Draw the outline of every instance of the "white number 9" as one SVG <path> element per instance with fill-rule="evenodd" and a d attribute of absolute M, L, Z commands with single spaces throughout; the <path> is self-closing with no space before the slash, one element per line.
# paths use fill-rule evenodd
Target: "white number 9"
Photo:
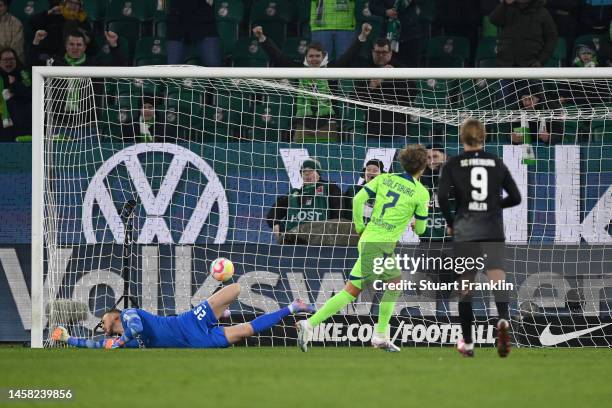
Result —
<path fill-rule="evenodd" d="M 473 200 L 478 201 L 484 201 L 488 196 L 488 173 L 484 167 L 474 167 L 471 171 L 471 184 L 474 189 L 472 190 L 471 195 Z"/>

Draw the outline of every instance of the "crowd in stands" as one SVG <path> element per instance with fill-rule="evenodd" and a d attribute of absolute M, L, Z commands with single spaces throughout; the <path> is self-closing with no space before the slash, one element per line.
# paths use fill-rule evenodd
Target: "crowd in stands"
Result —
<path fill-rule="evenodd" d="M 0 0 L 0 114 L 2 118 L 0 141 L 12 141 L 31 132 L 30 66 L 39 65 L 88 66 L 175 64 L 189 64 L 206 66 L 293 67 L 543 67 L 566 66 L 585 67 L 612 66 L 612 0 L 211 0 Z M 307 142 L 314 131 L 316 140 L 338 140 L 343 130 L 336 122 L 340 110 L 327 99 L 302 96 L 296 102 L 289 140 Z M 501 96 L 505 107 L 514 104 L 521 109 L 554 109 L 582 95 L 585 101 L 611 102 L 609 97 L 593 90 L 573 89 L 556 90 L 553 103 L 539 84 L 500 82 Z M 381 104 L 411 105 L 421 97 L 419 83 L 373 79 L 353 83 L 351 97 Z M 408 114 L 368 108 L 363 119 L 365 135 L 377 137 L 410 135 Z M 159 95 L 142 95 L 137 112 L 130 115 L 132 122 L 121 124 L 121 131 L 135 139 L 150 140 L 170 130 L 156 126 L 153 99 Z M 560 143 L 564 131 L 554 122 L 542 131 L 536 130 L 535 143 Z M 300 80 L 297 86 L 323 93 L 333 93 L 344 85 L 321 80 Z M 66 109 L 70 110 L 75 96 L 68 82 L 65 93 Z M 520 135 L 512 134 L 509 142 L 522 143 Z"/>

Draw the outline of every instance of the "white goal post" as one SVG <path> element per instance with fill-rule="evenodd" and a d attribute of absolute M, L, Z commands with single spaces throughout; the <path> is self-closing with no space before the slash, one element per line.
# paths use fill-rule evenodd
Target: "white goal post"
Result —
<path fill-rule="evenodd" d="M 535 121 L 546 130 L 552 120 L 562 123 L 563 134 L 571 121 L 591 131 L 596 121 L 612 136 L 612 101 L 580 104 L 529 111 L 499 104 L 511 93 L 520 101 L 518 90 L 504 91 L 506 84 L 517 81 L 539 81 L 561 99 L 561 88 L 572 98 L 571 83 L 587 83 L 590 91 L 612 89 L 612 68 L 420 68 L 414 69 L 210 68 L 187 66 L 152 66 L 144 67 L 33 67 L 32 148 L 32 218 L 31 347 L 49 346 L 48 325 L 63 322 L 61 317 L 51 319 L 45 303 L 66 296 L 91 306 L 91 320 L 123 293 L 116 293 L 122 266 L 107 262 L 120 248 L 124 230 L 117 234 L 95 191 L 88 199 L 88 186 L 106 162 L 124 152 L 133 158 L 147 157 L 137 164 L 145 178 L 177 166 L 184 172 L 199 170 L 207 179 L 205 184 L 178 176 L 174 186 L 188 184 L 181 200 L 170 197 L 164 209 L 152 214 L 153 203 L 161 202 L 153 190 L 163 189 L 167 179 L 138 187 L 132 169 L 100 182 L 101 189 L 108 189 L 115 210 L 121 212 L 116 197 L 139 199 L 138 244 L 130 247 L 135 280 L 128 282 L 140 302 L 160 314 L 173 314 L 192 304 L 189 299 L 211 293 L 216 287 L 208 280 L 207 269 L 193 270 L 211 264 L 210 254 L 229 255 L 242 272 L 237 278 L 246 289 L 230 319 L 232 323 L 276 305 L 282 305 L 295 294 L 306 296 L 319 307 L 339 286 L 352 265 L 336 270 L 338 259 L 327 264 L 327 244 L 306 242 L 288 268 L 282 261 L 290 251 L 277 250 L 271 230 L 265 225 L 265 215 L 272 196 L 287 194 L 289 188 L 300 187 L 299 165 L 308 156 L 324 161 L 343 191 L 360 179 L 356 175 L 368 158 L 380 158 L 390 167 L 397 141 L 369 143 L 369 133 L 358 143 L 351 136 L 368 130 L 368 111 L 388 111 L 405 116 L 414 129 L 403 138 L 408 142 L 435 145 L 456 152 L 456 127 L 467 117 L 477 117 L 489 125 L 509 125 L 498 133 L 509 138 L 513 122 L 524 128 L 526 121 Z M 612 289 L 611 238 L 600 226 L 612 212 L 612 191 L 604 186 L 612 173 L 612 139 L 598 136 L 595 148 L 590 134 L 586 142 L 545 147 L 547 156 L 528 157 L 525 148 L 496 141 L 496 149 L 517 166 L 523 195 L 550 186 L 535 174 L 541 169 L 557 182 L 555 192 L 541 199 L 557 203 L 551 210 L 527 204 L 508 217 L 515 224 L 508 240 L 518 245 L 506 259 L 517 274 L 529 301 L 516 300 L 512 314 L 521 317 L 516 324 L 529 326 L 516 341 L 521 346 L 554 346 L 542 334 L 557 326 L 562 334 L 598 324 L 600 330 L 565 345 L 610 346 L 611 333 L 605 332 L 611 311 L 600 310 L 600 303 L 612 304 L 605 293 Z M 393 339 L 412 345 L 421 343 L 450 344 L 455 309 L 439 310 L 440 299 L 433 301 L 432 317 L 423 311 L 413 315 L 419 301 L 407 300 Z M 175 126 L 180 131 L 170 140 L 143 139 L 139 150 L 116 134 L 147 123 L 135 120 L 132 128 L 119 121 L 122 95 L 132 113 L 147 95 L 162 109 L 180 116 Z M 291 140 L 296 131 L 295 114 L 300 98 L 328 101 L 335 110 L 339 137 L 321 142 L 318 134 L 313 139 Z M 202 204 L 201 197 L 213 176 L 230 194 L 226 227 L 209 226 L 202 219 L 192 240 L 183 239 L 182 232 L 193 223 L 191 214 Z M 361 325 L 373 312 L 371 299 L 364 299 L 335 321 L 343 335 L 336 336 L 317 331 L 319 344 L 362 344 L 367 336 L 350 332 L 350 325 Z M 372 99 L 354 83 L 372 80 L 395 81 L 389 92 L 405 92 L 408 104 Z M 568 272 L 571 278 L 550 270 L 525 271 L 526 265 L 539 258 L 553 266 L 565 253 L 576 271 L 582 263 L 589 271 Z M 455 81 L 444 90 L 447 100 L 439 105 L 425 98 L 420 84 L 429 81 Z M 353 93 L 317 89 L 317 80 L 353 81 Z M 66 84 L 74 90 L 75 109 L 58 117 L 60 98 L 67 98 Z M 290 345 L 292 332 L 284 327 L 261 344 Z M 270 115 L 282 122 L 273 133 L 250 116 Z M 227 113 L 240 116 L 236 123 L 215 113 L 220 97 L 227 96 Z M 212 99 L 169 100 L 186 92 L 212 92 Z M 594 180 L 582 181 L 597 164 L 604 177 L 587 193 Z M 313 250 L 321 259 L 322 270 L 311 276 Z M 87 273 L 89 268 L 101 277 L 87 282 L 90 286 L 78 288 Z M 209 203 L 206 214 L 221 212 L 222 199 Z M 77 329 L 85 336 L 92 336 L 90 321 Z M 86 228 L 84 202 L 91 199 L 92 207 Z M 248 190 L 259 181 L 275 191 Z M 152 195 L 150 207 L 140 205 L 143 193 Z M 492 99 L 495 91 L 496 105 L 480 105 L 481 97 Z M 166 158 L 180 151 L 187 164 Z M 223 167 L 237 166 L 231 175 L 217 173 Z M 491 311 L 484 299 L 483 322 L 487 321 Z M 569 311 L 572 295 L 581 312 Z M 298 80 L 312 80 L 313 88 L 305 89 Z M 158 90 L 169 84 L 176 88 L 176 93 Z M 468 106 L 465 92 L 474 97 L 477 103 Z M 487 344 L 487 326 L 483 323 L 482 343 Z M 146 266 L 148 256 L 155 258 L 154 266 Z M 110 95 L 124 85 L 125 94 Z M 281 104 L 289 104 L 289 114 L 283 113 Z M 208 122 L 214 131 L 198 129 Z M 250 156 L 252 171 L 242 162 Z M 197 152 L 207 152 L 200 165 Z M 490 81 L 477 89 L 476 80 Z M 87 227 L 93 239 L 83 239 Z M 152 271 L 158 275 L 150 279 L 143 275 Z M 422 324 L 424 336 L 414 334 Z M 436 95 L 435 82 L 427 92 Z M 145 229 L 151 237 L 139 239 Z M 262 265 L 264 257 L 276 259 Z M 168 271 L 157 272 L 168 262 Z M 234 130 L 236 140 L 226 138 Z M 274 109 L 260 106 L 274 103 Z M 190 270 L 179 277 L 183 267 Z M 542 295 L 543 288 L 554 293 Z M 581 148 L 590 156 L 581 156 Z"/>

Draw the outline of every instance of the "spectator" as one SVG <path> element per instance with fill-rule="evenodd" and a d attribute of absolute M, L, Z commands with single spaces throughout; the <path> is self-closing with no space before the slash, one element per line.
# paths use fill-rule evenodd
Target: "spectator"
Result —
<path fill-rule="evenodd" d="M 329 56 L 321 45 L 316 43 L 308 45 L 303 65 L 294 62 L 290 57 L 283 55 L 274 42 L 265 35 L 261 26 L 253 27 L 253 33 L 276 66 L 295 67 L 303 66 L 312 68 L 333 67 L 349 67 L 373 28 L 367 23 L 363 23 L 361 32 L 344 55 L 332 62 L 329 62 Z M 332 139 L 337 130 L 334 118 L 335 112 L 330 99 L 324 98 L 319 98 L 307 95 L 299 95 L 297 99 L 297 109 L 295 116 L 293 128 L 295 132 L 294 141 L 302 141 L 310 132 L 314 131 L 316 136 L 325 139 Z M 298 88 L 310 91 L 314 91 L 321 94 L 331 94 L 330 84 L 327 80 L 301 79 Z"/>
<path fill-rule="evenodd" d="M 576 54 L 573 63 L 573 67 L 595 67 L 599 66 L 597 55 L 594 49 L 587 44 L 580 44 L 575 47 L 576 49 Z"/>
<path fill-rule="evenodd" d="M 578 32 L 578 22 L 577 15 L 578 17 L 581 4 L 581 0 L 548 0 L 546 5 L 554 21 L 560 36 L 565 37 L 569 44 L 572 44 Z"/>
<path fill-rule="evenodd" d="M 612 20 L 612 0 L 586 0 L 582 10 L 581 20 L 582 30 L 585 33 L 589 33 L 606 34 Z"/>
<path fill-rule="evenodd" d="M 412 81 L 388 79 L 372 79 L 368 81 L 356 81 L 356 89 L 359 100 L 364 100 L 375 104 L 409 106 L 410 102 L 409 89 L 416 89 L 416 84 Z M 367 111 L 366 126 L 366 132 L 369 138 L 375 138 L 379 140 L 389 138 L 402 138 L 401 143 L 406 144 L 404 139 L 407 134 L 407 128 L 408 118 L 406 114 L 378 108 L 369 107 Z M 374 68 L 402 68 L 401 63 L 395 59 L 388 39 L 379 38 L 374 44 L 372 51 L 372 63 L 367 67 Z"/>
<path fill-rule="evenodd" d="M 293 244 L 321 244 L 322 238 L 326 235 L 331 235 L 325 224 L 329 226 L 338 225 L 341 209 L 341 191 L 337 185 L 323 180 L 321 176 L 321 167 L 318 161 L 311 159 L 306 159 L 301 166 L 301 172 L 303 180 L 303 187 L 291 189 L 288 195 L 278 197 L 273 207 L 267 214 L 267 223 L 272 229 L 278 243 Z M 347 225 L 350 232 L 350 223 L 342 223 Z"/>
<path fill-rule="evenodd" d="M 24 48 L 24 37 L 23 26 L 19 19 L 9 13 L 8 8 L 10 4 L 10 0 L 0 0 L 0 48 L 8 47 L 15 51 L 19 60 L 21 61 L 25 61 Z"/>
<path fill-rule="evenodd" d="M 133 123 L 122 125 L 122 138 L 124 142 L 176 142 L 177 127 L 166 122 L 162 115 L 165 109 L 162 109 L 162 102 L 153 96 L 148 94 L 144 94 L 142 100 L 142 105 Z"/>
<path fill-rule="evenodd" d="M 310 17 L 311 39 L 313 43 L 320 43 L 325 50 L 331 55 L 337 57 L 345 54 L 350 47 L 354 39 L 355 23 L 355 0 L 311 0 L 311 13 Z"/>
<path fill-rule="evenodd" d="M 536 121 L 527 121 L 526 119 L 519 123 L 514 123 L 511 135 L 511 144 L 524 144 L 530 139 L 532 144 L 542 145 L 553 145 L 561 142 L 563 138 L 564 128 L 563 123 L 559 121 L 552 121 L 548 123 L 543 119 Z M 528 81 L 517 81 L 515 84 L 517 89 L 516 94 L 518 97 L 519 109 L 525 112 L 526 118 L 531 114 L 533 117 L 536 110 L 548 110 L 561 108 L 561 104 L 557 95 L 547 95 L 540 84 L 529 83 Z"/>
<path fill-rule="evenodd" d="M 374 0 L 369 2 L 369 6 L 371 13 L 388 19 L 387 26 L 387 37 L 391 42 L 391 47 L 405 67 L 418 67 L 425 36 L 424 27 L 420 19 L 421 7 L 427 0 L 411 0 L 406 1 L 388 0 Z"/>
<path fill-rule="evenodd" d="M 343 197 L 343 201 L 342 218 L 348 220 L 352 220 L 352 208 L 353 204 L 352 202 L 355 195 L 362 189 L 364 185 L 368 183 L 380 174 L 385 173 L 384 169 L 384 165 L 382 161 L 378 159 L 369 159 L 360 174 L 360 183 L 349 187 Z M 366 207 L 364 211 L 364 221 L 366 225 L 370 218 L 374 204 L 374 199 L 371 199 L 366 202 Z"/>
<path fill-rule="evenodd" d="M 52 0 L 50 3 L 50 8 L 32 17 L 31 22 L 32 28 L 36 31 L 42 30 L 47 33 L 44 39 L 40 42 L 38 50 L 41 58 L 45 60 L 54 55 L 61 55 L 64 50 L 64 45 L 63 41 L 69 32 L 81 32 L 87 49 L 87 55 L 91 57 L 95 56 L 98 50 L 93 35 L 91 22 L 87 19 L 87 15 L 82 6 L 82 0 Z M 38 62 L 32 65 L 40 65 Z"/>
<path fill-rule="evenodd" d="M 609 37 L 600 43 L 599 55 L 600 57 L 600 62 L 602 66 L 612 67 L 612 20 L 610 23 Z"/>
<path fill-rule="evenodd" d="M 10 48 L 5 48 L 0 51 L 0 114 L 2 121 L 2 126 L 0 129 L 0 141 L 14 141 L 15 137 L 25 135 L 31 135 L 31 78 L 29 72 L 24 68 L 17 55 L 16 51 Z"/>
<path fill-rule="evenodd" d="M 50 57 L 45 60 L 41 44 L 44 39 L 48 37 L 48 33 L 43 30 L 38 30 L 35 34 L 30 51 L 30 59 L 33 65 L 40 65 L 41 62 L 46 65 L 59 66 L 93 66 L 100 65 L 96 58 L 87 56 L 87 44 L 85 34 L 81 31 L 68 32 L 64 41 L 64 48 L 63 52 Z M 110 49 L 114 66 L 121 66 L 125 65 L 125 61 L 119 50 L 118 43 L 119 38 L 117 34 L 111 31 L 105 31 L 105 37 Z"/>
<path fill-rule="evenodd" d="M 67 139 L 89 137 L 97 131 L 92 127 L 81 124 L 97 122 L 94 109 L 82 110 L 84 103 L 88 106 L 96 106 L 92 96 L 104 94 L 99 88 L 103 86 L 102 82 L 94 82 L 93 95 L 89 87 L 83 87 L 82 82 L 77 79 L 59 79 L 50 90 L 51 94 L 49 98 L 56 100 L 66 101 L 61 105 L 55 104 L 50 113 L 53 124 L 58 124 L 58 127 L 53 129 L 53 133 Z M 66 37 L 64 53 L 53 56 L 44 61 L 41 54 L 40 45 L 41 41 L 47 37 L 47 31 L 39 30 L 35 34 L 30 51 L 30 58 L 34 65 L 42 62 L 52 66 L 71 66 L 75 67 L 105 65 L 96 58 L 86 56 L 87 47 L 84 35 L 81 31 L 69 32 Z M 117 66 L 126 65 L 118 46 L 118 34 L 108 31 L 105 36 L 108 43 L 113 65 Z M 75 112 L 83 112 L 78 117 L 80 126 L 74 127 Z M 89 96 L 92 100 L 83 100 Z"/>
<path fill-rule="evenodd" d="M 490 21 L 499 28 L 497 63 L 499 67 L 540 67 L 545 65 L 552 56 L 557 43 L 558 35 L 553 19 L 544 6 L 546 0 L 503 0 L 490 15 Z"/>
<path fill-rule="evenodd" d="M 215 68 L 221 65 L 220 41 L 216 25 L 213 0 L 180 0 L 170 2 L 168 10 L 166 46 L 168 64 L 183 64 L 186 57 L 186 46 L 192 46 L 202 65 Z"/>
<path fill-rule="evenodd" d="M 452 0 L 437 0 L 434 24 L 441 34 L 447 36 L 459 36 L 467 38 L 469 40 L 472 57 L 476 48 L 479 34 L 479 29 L 481 25 L 478 0 L 464 0 L 460 1 Z"/>
<path fill-rule="evenodd" d="M 429 191 L 431 199 L 430 203 L 431 215 L 428 220 L 427 231 L 421 236 L 427 240 L 436 241 L 443 241 L 446 236 L 446 221 L 439 207 L 437 195 L 438 184 L 442 167 L 447 160 L 447 156 L 444 147 L 440 144 L 427 145 L 427 166 L 421 177 L 420 181 Z"/>

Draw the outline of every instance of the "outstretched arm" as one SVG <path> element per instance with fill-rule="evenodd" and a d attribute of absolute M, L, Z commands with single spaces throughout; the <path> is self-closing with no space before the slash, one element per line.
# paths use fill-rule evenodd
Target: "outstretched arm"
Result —
<path fill-rule="evenodd" d="M 365 185 L 363 187 L 355 196 L 352 203 L 353 215 L 353 222 L 355 226 L 355 230 L 358 234 L 362 234 L 366 227 L 363 218 L 364 210 L 364 206 L 369 199 L 376 197 L 376 193 L 378 189 L 378 184 L 380 180 L 384 176 L 378 176 Z"/>
<path fill-rule="evenodd" d="M 79 348 L 89 348 L 93 349 L 110 348 L 114 340 L 108 338 L 97 340 L 70 336 L 66 328 L 59 326 L 53 331 L 52 338 L 54 341 L 63 342 L 71 346 Z M 126 344 L 125 346 L 130 348 L 134 347 L 138 347 L 138 343 L 134 340 Z"/>
<path fill-rule="evenodd" d="M 123 335 L 117 339 L 116 338 L 110 346 L 106 345 L 106 348 L 114 348 L 124 347 L 128 343 L 133 340 L 138 339 L 143 330 L 143 326 L 142 321 L 140 317 L 137 313 L 135 309 L 125 309 L 121 314 L 121 318 L 123 325 L 125 328 Z"/>

